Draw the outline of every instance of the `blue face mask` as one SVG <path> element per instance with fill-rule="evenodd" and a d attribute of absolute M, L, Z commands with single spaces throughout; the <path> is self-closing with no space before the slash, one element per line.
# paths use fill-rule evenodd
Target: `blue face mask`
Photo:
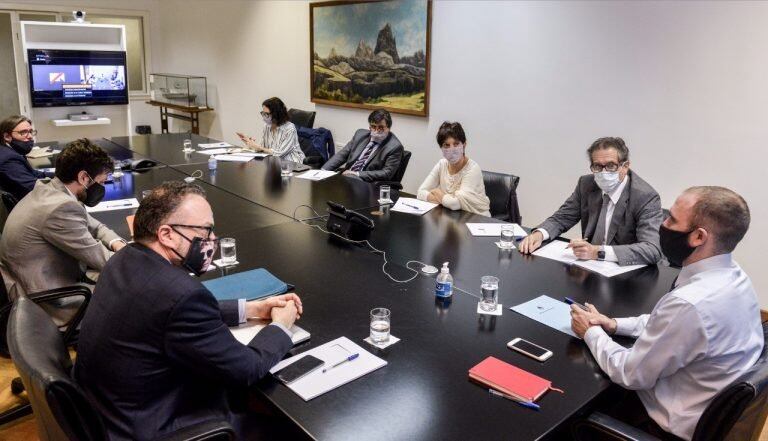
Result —
<path fill-rule="evenodd" d="M 23 156 L 26 156 L 32 149 L 34 145 L 34 140 L 23 141 L 15 140 L 17 139 L 12 139 L 9 144 L 12 149 Z"/>

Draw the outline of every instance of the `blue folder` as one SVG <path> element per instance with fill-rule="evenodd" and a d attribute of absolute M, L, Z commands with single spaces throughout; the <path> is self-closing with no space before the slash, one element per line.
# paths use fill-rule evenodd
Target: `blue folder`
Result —
<path fill-rule="evenodd" d="M 285 293 L 289 290 L 289 285 L 277 278 L 265 269 L 260 268 L 239 273 L 229 275 L 219 278 L 202 282 L 213 294 L 217 300 L 228 300 L 244 298 L 248 301 Z"/>

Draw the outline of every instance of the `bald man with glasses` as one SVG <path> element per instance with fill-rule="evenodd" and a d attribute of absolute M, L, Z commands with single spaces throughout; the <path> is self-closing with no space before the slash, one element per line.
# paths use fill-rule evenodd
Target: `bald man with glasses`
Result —
<path fill-rule="evenodd" d="M 542 243 L 566 232 L 579 222 L 581 226 L 581 238 L 573 240 L 569 245 L 578 259 L 612 261 L 620 265 L 655 264 L 660 261 L 662 256 L 659 244 L 659 227 L 663 220 L 660 198 L 655 189 L 630 169 L 629 151 L 623 139 L 616 137 L 604 137 L 594 141 L 587 151 L 590 161 L 590 174 L 581 176 L 573 193 L 556 212 L 541 224 L 521 242 L 519 249 L 522 254 L 530 254 L 540 247 Z"/>

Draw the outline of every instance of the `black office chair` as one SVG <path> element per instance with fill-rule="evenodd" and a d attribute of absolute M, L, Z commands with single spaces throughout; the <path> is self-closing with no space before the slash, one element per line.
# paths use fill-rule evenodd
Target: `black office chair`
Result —
<path fill-rule="evenodd" d="M 692 441 L 714 441 L 719 440 L 757 441 L 760 437 L 768 412 L 768 345 L 764 345 L 763 350 L 757 362 L 739 378 L 726 388 L 718 393 L 704 411 L 693 434 Z M 621 421 L 596 411 L 573 426 L 574 437 L 578 440 L 594 440 L 596 434 L 606 435 L 618 440 L 636 441 L 657 441 L 656 437 L 651 436 Z M 768 340 L 768 321 L 763 326 L 764 340 Z"/>
<path fill-rule="evenodd" d="M 520 178 L 510 174 L 506 174 L 487 171 L 482 171 L 483 178 L 486 194 L 490 200 L 490 210 L 492 217 L 508 222 L 521 223 L 521 218 L 516 191 Z"/>
<path fill-rule="evenodd" d="M 0 199 L 2 199 L 3 206 L 4 206 L 7 213 L 10 213 L 15 206 L 19 202 L 14 195 L 0 188 Z"/>
<path fill-rule="evenodd" d="M 292 108 L 288 110 L 289 119 L 295 126 L 300 127 L 313 128 L 316 112 L 314 111 L 306 111 Z"/>
<path fill-rule="evenodd" d="M 14 302 L 8 325 L 8 343 L 12 357 L 27 390 L 34 412 L 39 438 L 44 441 L 50 440 L 107 441 L 107 434 L 100 415 L 71 376 L 72 362 L 61 334 L 51 319 L 42 308 L 25 296 L 21 296 Z M 161 439 L 168 440 L 234 440 L 234 431 L 227 421 L 210 421 L 185 428 Z"/>
<path fill-rule="evenodd" d="M 401 182 L 403 178 L 412 155 L 411 151 L 404 150 L 400 165 L 398 169 L 395 173 L 390 181 L 378 181 L 374 184 L 378 186 L 385 185 L 389 185 L 392 189 L 397 190 L 402 190 L 402 184 Z"/>

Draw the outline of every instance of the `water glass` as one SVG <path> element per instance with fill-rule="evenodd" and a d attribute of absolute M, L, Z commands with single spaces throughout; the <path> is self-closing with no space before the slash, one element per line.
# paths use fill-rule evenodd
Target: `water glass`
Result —
<path fill-rule="evenodd" d="M 114 167 L 112 175 L 113 178 L 118 179 L 116 178 L 121 178 L 124 174 L 122 171 L 121 165 L 119 161 L 115 161 L 114 163 Z"/>
<path fill-rule="evenodd" d="M 141 193 L 142 200 L 147 198 L 152 192 L 152 190 L 143 190 Z"/>
<path fill-rule="evenodd" d="M 191 139 L 185 139 L 183 142 L 183 151 L 186 152 L 191 152 L 195 149 L 192 148 L 192 143 Z"/>
<path fill-rule="evenodd" d="M 380 195 L 379 200 L 382 201 L 391 201 L 391 190 L 389 185 L 381 185 L 380 188 Z"/>
<path fill-rule="evenodd" d="M 505 249 L 510 249 L 514 248 L 514 238 L 515 240 L 514 231 L 514 225 L 501 225 L 500 241 L 501 247 Z"/>
<path fill-rule="evenodd" d="M 482 297 L 480 305 L 480 309 L 484 311 L 491 312 L 497 310 L 499 280 L 497 277 L 491 276 L 483 276 L 481 279 L 481 287 Z"/>
<path fill-rule="evenodd" d="M 291 176 L 293 167 L 291 166 L 293 165 L 291 161 L 283 160 L 280 161 L 281 172 L 281 176 Z"/>
<path fill-rule="evenodd" d="M 221 252 L 221 263 L 224 265 L 231 265 L 237 262 L 236 251 L 236 240 L 233 238 L 221 238 L 219 244 Z"/>
<path fill-rule="evenodd" d="M 375 344 L 383 344 L 389 342 L 390 330 L 390 321 L 391 313 L 389 309 L 383 308 L 373 308 L 370 314 L 371 318 L 370 325 L 370 339 Z"/>

